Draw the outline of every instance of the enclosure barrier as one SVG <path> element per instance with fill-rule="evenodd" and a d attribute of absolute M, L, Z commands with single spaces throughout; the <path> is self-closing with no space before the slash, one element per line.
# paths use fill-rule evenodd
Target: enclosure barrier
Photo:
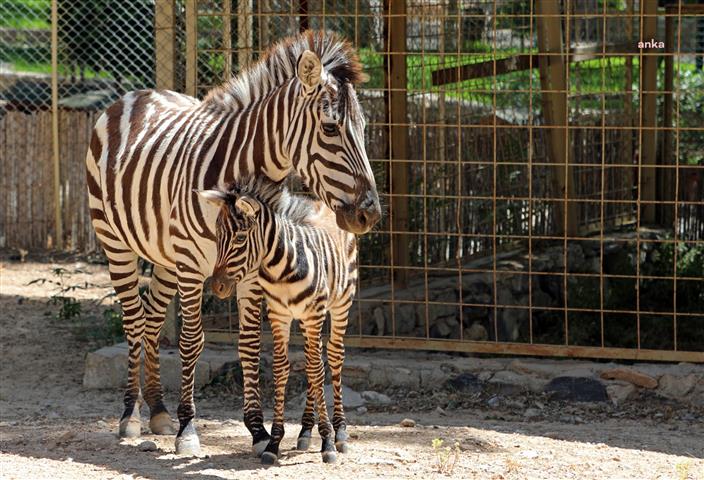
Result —
<path fill-rule="evenodd" d="M 73 18 L 79 10 L 57 8 L 58 66 L 50 72 L 58 82 L 59 129 L 74 137 L 59 137 L 63 238 L 72 248 L 95 249 L 85 205 L 82 165 L 90 124 L 106 103 L 64 103 L 62 88 L 81 86 L 86 97 L 108 99 L 129 88 L 160 86 L 199 96 L 256 60 L 272 41 L 310 27 L 336 30 L 354 42 L 371 80 L 356 90 L 368 118 L 367 149 L 387 213 L 378 228 L 360 239 L 360 279 L 346 342 L 349 346 L 667 361 L 704 361 L 704 132 L 701 109 L 704 93 L 704 6 L 679 2 L 575 0 L 299 0 L 184 0 L 144 2 L 140 21 L 130 20 L 112 30 L 144 29 L 145 40 L 120 47 L 126 65 L 149 61 L 134 74 L 87 63 L 85 78 L 70 73 L 61 51 L 89 51 L 93 46 L 66 48 L 74 37 L 61 35 L 63 18 Z M 2 243 L 7 246 L 38 246 L 54 233 L 50 189 L 29 189 L 35 177 L 49 187 L 52 178 L 50 144 L 22 142 L 22 132 L 31 132 L 44 142 L 53 139 L 49 125 L 57 113 L 32 104 L 4 109 L 0 124 L 0 163 L 13 180 L 3 180 Z M 238 326 L 235 303 L 207 298 L 205 332 L 211 341 L 235 341 Z M 25 76 L 14 50 L 3 47 L 1 61 Z M 16 38 L 30 27 L 2 25 L 4 38 Z M 24 237 L 20 217 L 35 233 Z M 81 115 L 83 123 L 71 124 L 68 115 Z M 1 99 L 14 106 L 2 87 Z M 20 215 L 30 205 L 32 217 Z"/>

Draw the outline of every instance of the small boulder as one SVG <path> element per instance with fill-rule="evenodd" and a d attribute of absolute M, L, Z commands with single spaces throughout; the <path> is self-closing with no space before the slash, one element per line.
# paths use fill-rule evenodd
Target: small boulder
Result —
<path fill-rule="evenodd" d="M 343 408 L 354 409 L 365 405 L 365 401 L 359 393 L 352 389 L 344 385 L 342 387 Z M 329 406 L 333 406 L 333 396 L 332 385 L 329 384 L 324 386 L 324 391 L 326 402 Z"/>
<path fill-rule="evenodd" d="M 138 449 L 141 451 L 146 452 L 151 452 L 159 450 L 155 442 L 151 441 L 143 441 L 138 445 Z"/>
<path fill-rule="evenodd" d="M 409 418 L 405 418 L 400 422 L 400 426 L 408 428 L 411 428 L 416 426 L 416 424 L 415 420 Z"/>
<path fill-rule="evenodd" d="M 370 404 L 375 405 L 389 405 L 393 402 L 388 396 L 382 393 L 377 392 L 373 391 L 363 391 L 361 395 L 364 400 Z"/>
<path fill-rule="evenodd" d="M 656 379 L 648 375 L 629 368 L 617 368 L 605 370 L 600 374 L 602 379 L 619 380 L 630 383 L 637 386 L 650 389 L 654 389 L 659 385 Z"/>
<path fill-rule="evenodd" d="M 483 390 L 482 383 L 475 374 L 464 372 L 450 379 L 446 382 L 446 386 L 451 390 L 463 393 L 477 393 Z"/>
<path fill-rule="evenodd" d="M 604 402 L 608 400 L 608 397 L 605 386 L 599 381 L 591 378 L 581 377 L 570 377 L 564 376 L 552 379 L 545 387 L 544 391 L 549 394 L 552 400 L 558 400 L 582 402 Z"/>
<path fill-rule="evenodd" d="M 657 393 L 665 397 L 682 400 L 693 390 L 697 383 L 697 375 L 693 374 L 682 376 L 677 376 L 670 374 L 665 374 L 660 377 Z"/>
<path fill-rule="evenodd" d="M 629 383 L 614 383 L 606 386 L 607 394 L 612 403 L 617 406 L 622 404 L 626 401 L 636 392 L 636 388 L 633 384 Z"/>

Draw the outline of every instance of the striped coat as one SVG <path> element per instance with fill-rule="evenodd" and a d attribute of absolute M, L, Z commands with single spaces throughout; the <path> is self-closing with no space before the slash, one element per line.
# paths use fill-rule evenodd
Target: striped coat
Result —
<path fill-rule="evenodd" d="M 129 348 L 128 383 L 120 426 L 121 436 L 140 435 L 139 401 L 143 398 L 150 407 L 150 429 L 159 435 L 172 432 L 171 419 L 164 405 L 159 377 L 158 338 L 167 304 L 176 292 L 180 294 L 183 323 L 179 343 L 182 366 L 182 386 L 178 409 L 177 453 L 191 454 L 199 451 L 199 441 L 192 421 L 196 415 L 193 394 L 195 364 L 204 346 L 200 316 L 203 282 L 212 272 L 217 257 L 214 226 L 218 211 L 194 192 L 223 185 L 245 175 L 263 176 L 277 183 L 293 172 L 333 211 L 338 226 L 356 234 L 369 230 L 381 215 L 374 179 L 364 147 L 364 119 L 353 86 L 362 79 L 361 67 L 350 45 L 331 34 L 310 31 L 275 44 L 251 69 L 209 93 L 203 102 L 171 91 L 141 91 L 129 93 L 105 111 L 96 124 L 86 160 L 90 212 L 95 230 L 108 258 L 111 280 L 123 307 L 123 324 Z M 255 275 L 238 282 L 237 295 L 241 330 L 239 348 L 245 379 L 245 423 L 252 434 L 255 450 L 262 451 L 270 436 L 264 428 L 258 389 L 260 307 L 263 293 Z M 147 294 L 142 299 L 137 288 L 137 260 L 139 256 L 156 264 Z M 145 387 L 141 392 L 139 375 L 142 346 L 145 354 Z"/>
<path fill-rule="evenodd" d="M 257 271 L 265 297 L 274 340 L 274 371 L 276 390 L 272 437 L 262 457 L 262 463 L 273 463 L 278 457 L 280 442 L 284 434 L 284 399 L 289 370 L 288 349 L 290 326 L 294 318 L 299 320 L 305 339 L 306 369 L 309 387 L 298 447 L 308 448 L 314 421 L 313 403 L 317 403 L 323 460 L 327 462 L 334 461 L 336 449 L 346 452 L 347 434 L 342 401 L 341 372 L 344 355 L 343 337 L 347 326 L 349 310 L 356 290 L 357 270 L 357 245 L 355 235 L 341 229 L 336 225 L 329 209 L 322 204 L 306 198 L 277 192 L 280 188 L 270 181 L 241 181 L 228 190 L 207 190 L 200 194 L 221 208 L 217 223 L 218 258 L 213 275 L 213 290 L 224 297 L 233 284 Z M 321 348 L 321 332 L 328 312 L 331 320 L 331 331 L 327 350 L 331 373 L 334 397 L 334 440 L 329 422 L 323 391 L 324 373 Z"/>

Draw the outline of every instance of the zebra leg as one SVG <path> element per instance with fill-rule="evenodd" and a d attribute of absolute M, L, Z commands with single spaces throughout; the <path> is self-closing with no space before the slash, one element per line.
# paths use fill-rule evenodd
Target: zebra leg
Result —
<path fill-rule="evenodd" d="M 244 422 L 252 437 L 252 450 L 259 458 L 269 442 L 270 436 L 264 426 L 259 387 L 259 365 L 261 345 L 261 327 L 260 318 L 263 293 L 258 281 L 258 272 L 252 272 L 237 285 L 237 298 L 240 327 L 238 351 L 243 373 L 244 413 Z"/>
<path fill-rule="evenodd" d="M 145 360 L 145 379 L 144 398 L 150 409 L 150 428 L 153 434 L 162 435 L 170 435 L 176 433 L 172 420 L 163 402 L 163 393 L 160 378 L 159 349 L 159 334 L 164 322 L 166 310 L 177 289 L 177 280 L 174 273 L 160 266 L 154 266 L 148 294 L 143 299 L 146 315 L 146 326 L 144 338 Z"/>
<path fill-rule="evenodd" d="M 274 342 L 274 356 L 273 371 L 275 382 L 275 401 L 274 414 L 271 431 L 271 438 L 261 456 L 261 463 L 270 465 L 275 463 L 279 455 L 279 446 L 284 434 L 284 420 L 285 392 L 290 370 L 288 353 L 291 319 L 290 315 L 286 314 L 280 315 L 270 310 L 269 314 Z"/>
<path fill-rule="evenodd" d="M 332 387 L 334 400 L 333 425 L 335 432 L 335 445 L 338 452 L 345 453 L 348 451 L 347 442 L 349 437 L 346 431 L 346 420 L 343 407 L 341 374 L 344 360 L 344 335 L 347 328 L 349 304 L 348 304 L 338 310 L 334 309 L 331 310 L 331 333 L 327 345 L 327 354 L 328 362 L 331 372 Z"/>
<path fill-rule="evenodd" d="M 181 264 L 178 274 L 178 288 L 182 318 L 182 325 L 179 342 L 179 350 L 182 366 L 181 392 L 177 413 L 180 425 L 175 444 L 177 455 L 197 455 L 200 451 L 200 443 L 193 422 L 196 411 L 193 397 L 196 365 L 204 346 L 204 337 L 201 320 L 202 291 L 204 278 L 201 274 Z"/>
<path fill-rule="evenodd" d="M 314 406 L 315 408 L 315 399 L 313 387 L 311 383 L 307 381 L 306 403 L 302 417 L 301 423 L 302 427 L 297 440 L 297 450 L 307 450 L 309 449 L 312 436 L 312 430 L 315 425 Z M 308 358 L 309 353 L 307 343 L 304 343 L 304 357 Z"/>
<path fill-rule="evenodd" d="M 325 317 L 324 312 L 316 312 L 315 317 L 308 319 L 304 332 L 308 353 L 306 360 L 306 366 L 307 380 L 312 386 L 318 410 L 318 430 L 322 440 L 321 450 L 323 463 L 332 463 L 336 461 L 336 451 L 332 431 L 332 427 L 329 420 L 324 394 L 323 386 L 324 380 L 324 366 L 322 361 L 321 336 L 321 331 Z"/>
<path fill-rule="evenodd" d="M 142 339 L 145 327 L 145 313 L 138 289 L 138 257 L 121 242 L 115 238 L 109 239 L 104 236 L 101 240 L 109 260 L 109 271 L 112 283 L 122 307 L 123 313 L 123 326 L 128 346 L 128 374 L 127 387 L 124 398 L 124 404 L 125 408 L 119 423 L 119 436 L 124 437 L 139 437 L 141 433 L 140 402 L 140 368 Z"/>

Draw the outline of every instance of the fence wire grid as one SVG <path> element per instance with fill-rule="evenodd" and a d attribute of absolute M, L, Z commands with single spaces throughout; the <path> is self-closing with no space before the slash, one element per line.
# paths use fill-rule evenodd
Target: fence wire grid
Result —
<path fill-rule="evenodd" d="M 58 2 L 57 68 L 61 122 L 61 196 L 65 244 L 80 249 L 95 249 L 83 197 L 82 164 L 92 122 L 106 105 L 124 91 L 146 87 L 169 88 L 200 96 L 253 62 L 273 41 L 308 28 L 334 29 L 354 42 L 370 78 L 357 92 L 368 119 L 367 149 L 387 213 L 377 229 L 360 238 L 360 282 L 347 336 L 348 345 L 544 355 L 704 361 L 704 99 L 704 5 L 686 1 L 628 0 L 207 0 L 146 2 Z M 37 206 L 35 184 L 51 185 L 51 156 L 17 133 L 37 130 L 45 138 L 48 125 L 35 122 L 43 113 L 50 120 L 51 69 L 44 67 L 50 56 L 50 1 L 5 1 L 0 7 L 0 35 L 2 164 L 9 175 L 1 243 L 8 246 L 29 242 L 14 226 L 26 222 L 34 247 L 54 234 L 51 199 Z M 231 340 L 237 333 L 236 305 L 207 298 L 205 326 L 210 340 Z M 38 214 L 20 215 L 29 205 Z M 30 157 L 36 165 L 11 160 Z M 31 171 L 38 179 L 21 183 Z"/>

